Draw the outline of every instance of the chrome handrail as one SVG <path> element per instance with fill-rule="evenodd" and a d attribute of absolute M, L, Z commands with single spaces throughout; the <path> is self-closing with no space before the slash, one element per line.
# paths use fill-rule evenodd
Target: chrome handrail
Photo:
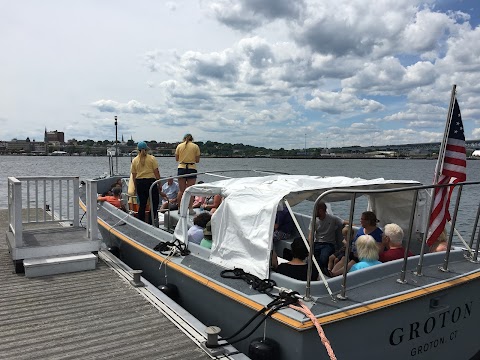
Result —
<path fill-rule="evenodd" d="M 455 221 L 458 211 L 458 207 L 460 200 L 462 190 L 464 185 L 480 185 L 480 181 L 469 181 L 449 184 L 421 185 L 408 186 L 386 189 L 361 190 L 357 189 L 335 189 L 327 190 L 317 197 L 314 204 L 312 220 L 309 237 L 311 240 L 311 248 L 313 248 L 313 242 L 315 234 L 315 221 L 318 204 L 326 197 L 333 194 L 352 194 L 352 202 L 350 212 L 350 224 L 352 224 L 355 207 L 355 203 L 354 199 L 358 196 L 363 195 L 387 193 L 395 193 L 409 191 L 415 191 L 414 201 L 412 207 L 417 205 L 418 191 L 430 189 L 450 187 L 459 187 L 456 203 L 453 215 Z M 337 297 L 340 299 L 347 299 L 346 292 L 347 267 L 348 261 L 348 253 L 347 255 L 344 268 L 343 276 L 343 280 L 341 292 Z M 424 252 L 423 250 L 428 234 L 430 218 L 426 225 L 424 240 L 422 242 L 422 250 L 420 254 L 419 263 L 417 267 L 417 274 L 421 276 L 421 267 L 423 263 Z M 448 265 L 448 261 L 450 253 L 453 234 L 451 230 L 449 237 L 448 245 L 443 266 L 442 271 L 446 271 Z M 471 261 L 477 261 L 480 238 L 479 232 L 475 251 L 469 248 Z M 410 216 L 409 242 L 410 243 L 413 220 L 416 212 L 412 212 Z M 309 281 L 312 269 L 308 267 L 307 284 L 306 292 L 309 296 Z M 406 272 L 408 248 L 406 251 L 402 268 L 402 272 Z M 401 272 L 400 278 L 404 283 L 404 277 Z M 313 255 L 311 251 L 309 257 L 310 262 Z M 346 254 L 349 249 L 348 242 L 347 244 Z M 456 224 L 452 222 L 452 230 Z M 475 234 L 476 227 L 472 230 Z M 433 194 L 431 201 L 434 201 Z"/>
<path fill-rule="evenodd" d="M 258 173 L 269 174 L 273 175 L 278 174 L 288 175 L 288 173 L 282 172 L 262 170 L 250 169 L 234 169 L 230 170 L 216 170 L 212 171 L 200 172 L 195 173 L 196 176 L 201 175 L 214 176 L 218 176 L 217 174 L 221 173 L 238 172 L 253 172 Z M 152 197 L 152 191 L 153 187 L 157 185 L 160 182 L 165 181 L 169 179 L 175 179 L 184 178 L 192 176 L 192 174 L 179 175 L 181 176 L 176 175 L 162 178 L 158 179 L 154 182 L 152 184 L 149 189 L 149 199 L 153 198 Z M 154 214 L 151 210 L 151 220 L 153 225 L 154 219 Z M 233 178 L 229 177 L 225 176 L 222 178 Z"/>

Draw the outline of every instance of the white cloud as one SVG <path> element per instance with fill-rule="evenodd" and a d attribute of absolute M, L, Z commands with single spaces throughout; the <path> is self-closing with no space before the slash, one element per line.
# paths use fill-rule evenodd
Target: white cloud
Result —
<path fill-rule="evenodd" d="M 313 99 L 306 102 L 306 107 L 310 109 L 320 110 L 330 114 L 350 113 L 355 111 L 359 111 L 368 113 L 385 109 L 383 105 L 377 101 L 365 99 L 360 99 L 351 94 L 343 92 L 326 92 L 318 90 L 315 90 L 312 94 Z"/>
<path fill-rule="evenodd" d="M 123 113 L 140 114 L 161 113 L 161 110 L 141 103 L 135 100 L 131 100 L 124 104 L 122 104 L 112 100 L 99 100 L 91 104 L 93 107 L 97 108 L 100 112 Z"/>
<path fill-rule="evenodd" d="M 475 139 L 479 139 L 480 137 L 480 128 L 475 128 L 474 130 L 473 128 L 472 134 Z"/>
<path fill-rule="evenodd" d="M 464 0 L 461 12 L 457 3 L 432 0 L 384 0 L 377 2 L 358 0 L 321 1 L 317 0 L 201 0 L 197 2 L 152 2 L 126 6 L 121 2 L 114 8 L 83 3 L 79 6 L 62 6 L 47 0 L 40 5 L 32 3 L 29 14 L 13 1 L 0 15 L 0 30 L 8 31 L 11 36 L 0 38 L 0 47 L 8 56 L 0 57 L 0 89 L 2 136 L 40 138 L 45 125 L 50 129 L 62 124 L 67 137 L 110 137 L 113 115 L 119 114 L 122 130 L 133 136 L 156 138 L 160 141 L 178 140 L 186 130 L 195 133 L 197 139 L 236 142 L 277 147 L 298 147 L 306 133 L 312 145 L 323 146 L 327 135 L 329 145 L 339 144 L 360 134 L 378 134 L 378 141 L 395 143 L 438 140 L 443 130 L 452 84 L 456 85 L 467 137 L 477 136 L 480 116 L 480 44 L 479 10 L 471 0 Z M 81 25 L 87 21 L 95 25 L 87 28 Z"/>

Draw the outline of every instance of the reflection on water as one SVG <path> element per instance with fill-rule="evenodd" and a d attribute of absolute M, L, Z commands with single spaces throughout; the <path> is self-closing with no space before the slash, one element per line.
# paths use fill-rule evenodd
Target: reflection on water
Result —
<path fill-rule="evenodd" d="M 358 177 L 366 179 L 382 178 L 389 179 L 415 180 L 428 185 L 432 182 L 436 160 L 378 159 L 307 159 L 233 158 L 202 158 L 198 167 L 200 172 L 233 169 L 250 169 L 269 170 L 294 174 L 301 174 L 323 176 L 339 176 Z M 80 180 L 101 176 L 108 172 L 108 157 L 52 157 L 0 156 L 3 176 L 0 177 L 0 208 L 8 207 L 7 192 L 7 176 L 28 176 L 65 175 L 80 176 Z M 468 243 L 480 198 L 480 187 L 476 186 L 464 189 L 457 221 L 457 226 Z M 177 165 L 173 157 L 159 157 L 158 160 L 162 177 L 175 175 Z M 472 161 L 467 162 L 467 180 L 472 181 L 480 180 L 480 161 Z M 120 157 L 118 161 L 118 168 L 120 173 L 128 174 L 130 169 L 130 157 Z M 334 211 L 343 217 L 348 217 L 349 205 L 345 204 L 334 207 Z M 365 209 L 364 204 L 359 200 L 354 221 L 359 222 L 360 213 Z M 312 208 L 306 205 L 295 207 L 294 209 L 312 215 Z M 201 175 L 198 179 L 208 182 L 216 179 L 211 176 Z M 240 173 L 228 174 L 235 177 L 242 176 L 246 174 Z M 455 203 L 455 193 L 452 199 L 452 210 Z"/>

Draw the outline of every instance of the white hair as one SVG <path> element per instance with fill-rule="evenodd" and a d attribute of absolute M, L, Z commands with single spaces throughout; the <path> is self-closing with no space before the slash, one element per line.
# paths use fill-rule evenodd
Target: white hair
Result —
<path fill-rule="evenodd" d="M 401 245 L 404 235 L 404 233 L 402 229 L 399 225 L 393 223 L 385 225 L 384 230 L 384 234 L 389 237 L 390 241 L 396 245 Z"/>
<path fill-rule="evenodd" d="M 359 260 L 378 260 L 379 256 L 378 249 L 375 239 L 370 235 L 362 235 L 357 238 L 356 243 L 357 253 Z"/>

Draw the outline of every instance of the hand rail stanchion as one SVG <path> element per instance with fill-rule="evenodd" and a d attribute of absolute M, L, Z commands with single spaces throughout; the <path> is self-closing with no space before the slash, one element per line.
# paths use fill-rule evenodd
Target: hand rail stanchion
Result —
<path fill-rule="evenodd" d="M 88 239 L 93 241 L 97 240 L 98 236 L 97 217 L 97 180 L 87 180 L 86 198 L 87 206 L 87 235 Z"/>
<path fill-rule="evenodd" d="M 52 222 L 56 219 L 54 218 L 55 212 L 55 202 L 54 195 L 55 187 L 54 178 L 52 178 L 51 181 L 51 208 L 50 206 L 51 214 L 51 220 Z"/>
<path fill-rule="evenodd" d="M 30 223 L 30 200 L 29 202 L 30 196 L 30 185 L 29 180 L 26 180 L 27 204 L 27 218 L 26 223 Z"/>
<path fill-rule="evenodd" d="M 59 202 L 59 218 L 61 222 L 63 220 L 62 215 L 62 202 L 63 198 L 62 193 L 62 184 L 63 182 L 60 178 L 59 183 L 59 192 L 58 190 L 59 196 L 58 194 Z"/>
<path fill-rule="evenodd" d="M 423 236 L 420 254 L 419 255 L 419 261 L 417 265 L 416 271 L 413 274 L 417 276 L 423 276 L 422 271 L 424 257 L 426 244 L 430 227 L 430 223 L 431 215 L 434 205 L 435 187 L 432 187 L 430 205 L 427 217 L 426 228 Z M 428 190 L 427 193 L 428 195 Z"/>
<path fill-rule="evenodd" d="M 343 277 L 341 287 L 341 293 L 337 295 L 337 298 L 341 300 L 347 300 L 348 298 L 346 295 L 346 284 L 348 268 L 350 249 L 350 239 L 352 228 L 355 205 L 356 199 L 356 192 L 353 192 L 351 200 L 349 222 L 350 230 L 349 228 L 348 240 L 346 243 L 345 255 L 344 256 L 345 261 L 344 266 Z"/>
<path fill-rule="evenodd" d="M 469 261 L 475 263 L 479 263 L 478 257 L 480 242 L 480 230 L 478 233 L 476 247 L 475 246 L 475 251 L 471 258 L 470 257 Z"/>
<path fill-rule="evenodd" d="M 46 190 L 47 184 L 46 179 L 43 179 L 43 222 L 46 223 L 47 221 L 47 199 Z"/>
<path fill-rule="evenodd" d="M 440 270 L 444 272 L 448 272 L 448 265 L 451 248 L 453 237 L 453 230 L 455 227 L 456 220 L 458 211 L 459 201 L 460 203 L 461 194 L 463 189 L 463 185 L 459 185 L 455 207 L 453 217 L 451 223 L 451 230 L 449 234 L 449 237 L 443 266 L 439 268 Z"/>
<path fill-rule="evenodd" d="M 406 279 L 405 281 L 408 257 L 409 249 L 410 251 L 411 238 L 413 230 L 413 226 L 416 210 L 417 201 L 418 197 L 418 190 L 419 189 L 415 190 L 413 199 L 412 204 L 411 214 L 409 226 L 409 231 L 407 239 L 407 243 L 405 248 L 403 265 L 401 270 L 400 279 L 397 279 L 397 282 L 403 284 L 407 283 Z"/>
<path fill-rule="evenodd" d="M 70 181 L 68 178 L 66 181 L 66 193 L 67 199 L 66 203 L 67 219 L 69 221 L 71 220 L 70 215 Z"/>
<path fill-rule="evenodd" d="M 9 219 L 10 217 L 9 225 L 11 229 L 14 234 L 14 248 L 23 247 L 23 235 L 22 212 L 22 184 L 19 180 L 14 177 L 9 177 L 8 179 L 10 184 L 9 189 L 13 192 L 9 196 L 9 201 L 14 200 L 9 205 L 11 206 L 9 210 Z"/>
<path fill-rule="evenodd" d="M 38 208 L 38 180 L 35 180 L 35 205 L 36 213 L 35 215 L 36 223 L 40 222 L 37 220 L 39 220 L 38 213 L 39 213 Z M 43 211 L 45 210 L 44 208 Z"/>
<path fill-rule="evenodd" d="M 470 241 L 469 246 L 470 249 L 472 249 L 476 231 L 477 229 L 479 219 L 480 215 L 480 202 L 477 209 L 477 213 L 476 215 L 474 224 Z"/>
<path fill-rule="evenodd" d="M 150 210 L 151 222 L 151 224 L 155 226 L 155 215 L 154 211 L 158 212 L 158 206 L 157 209 L 153 210 L 153 200 L 152 191 L 154 186 L 158 186 L 158 183 L 162 184 L 161 183 L 161 179 L 157 179 L 157 180 L 153 182 L 149 189 Z M 157 212 L 157 216 L 158 218 L 158 214 Z"/>
<path fill-rule="evenodd" d="M 80 226 L 79 219 L 79 206 L 78 202 L 79 196 L 79 187 L 80 183 L 78 175 L 77 177 L 74 177 L 73 182 L 73 225 L 74 227 L 78 227 Z M 97 190 L 95 187 L 95 194 Z"/>

